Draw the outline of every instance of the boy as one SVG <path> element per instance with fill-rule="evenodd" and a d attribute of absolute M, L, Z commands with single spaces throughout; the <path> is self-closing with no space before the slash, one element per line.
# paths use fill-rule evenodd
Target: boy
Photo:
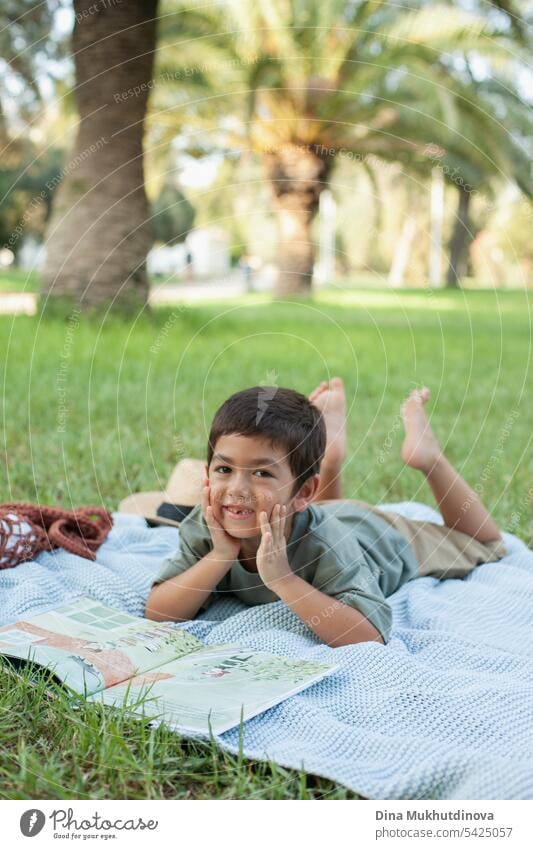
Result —
<path fill-rule="evenodd" d="M 401 453 L 405 463 L 426 475 L 446 525 L 412 521 L 356 500 L 342 500 L 340 477 L 346 450 L 346 407 L 344 387 L 339 377 L 317 387 L 308 398 L 292 390 L 257 386 L 234 394 L 217 411 L 209 434 L 205 484 L 201 502 L 180 525 L 180 551 L 165 563 L 149 594 L 145 615 L 155 620 L 190 620 L 213 600 L 214 593 L 231 592 L 250 605 L 283 600 L 323 642 L 335 647 L 366 641 L 389 642 L 393 615 L 385 598 L 416 576 L 463 577 L 480 563 L 496 561 L 506 554 L 498 527 L 473 491 L 447 461 L 431 429 L 424 407 L 429 397 L 429 389 L 413 390 L 402 406 L 405 437 Z"/>

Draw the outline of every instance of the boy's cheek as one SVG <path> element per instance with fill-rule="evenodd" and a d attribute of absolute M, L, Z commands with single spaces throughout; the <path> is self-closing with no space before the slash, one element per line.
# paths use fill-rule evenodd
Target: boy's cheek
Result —
<path fill-rule="evenodd" d="M 223 522 L 225 518 L 224 512 L 220 501 L 219 501 L 214 504 L 213 508 L 215 516 L 215 517 L 219 522 Z"/>
<path fill-rule="evenodd" d="M 211 483 L 210 490 L 210 494 L 211 506 L 216 510 L 221 510 L 221 506 L 223 502 L 222 493 L 219 487 L 215 484 Z"/>
<path fill-rule="evenodd" d="M 257 514 L 262 511 L 266 512 L 269 520 L 273 509 L 276 503 L 281 503 L 280 493 L 275 493 L 267 492 L 269 493 L 264 493 L 262 498 L 258 499 L 256 506 Z"/>
<path fill-rule="evenodd" d="M 219 493 L 214 489 L 212 489 L 211 492 L 210 502 L 212 507 L 215 519 L 220 522 L 224 519 L 222 504 L 223 503 Z"/>

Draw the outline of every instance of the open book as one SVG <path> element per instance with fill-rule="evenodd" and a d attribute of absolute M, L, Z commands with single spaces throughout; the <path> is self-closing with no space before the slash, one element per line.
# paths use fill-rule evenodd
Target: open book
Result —
<path fill-rule="evenodd" d="M 163 721 L 178 731 L 201 736 L 221 733 L 260 713 L 321 679 L 339 667 L 327 664 L 287 658 L 233 644 L 206 645 L 181 627 L 132 616 L 84 596 L 71 603 L 0 628 L 0 655 L 36 664 L 49 670 L 70 689 L 92 701 L 126 708 L 137 715 Z"/>

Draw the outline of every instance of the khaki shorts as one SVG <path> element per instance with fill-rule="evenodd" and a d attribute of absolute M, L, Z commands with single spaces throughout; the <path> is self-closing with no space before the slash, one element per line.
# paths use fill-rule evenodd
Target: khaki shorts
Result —
<path fill-rule="evenodd" d="M 398 513 L 383 511 L 364 502 L 353 499 L 341 499 L 351 501 L 378 515 L 396 528 L 407 540 L 413 550 L 419 565 L 418 576 L 431 576 L 439 578 L 462 578 L 480 564 L 498 561 L 508 552 L 502 539 L 485 542 L 480 542 L 467 534 L 429 521 L 417 521 L 405 518 Z"/>

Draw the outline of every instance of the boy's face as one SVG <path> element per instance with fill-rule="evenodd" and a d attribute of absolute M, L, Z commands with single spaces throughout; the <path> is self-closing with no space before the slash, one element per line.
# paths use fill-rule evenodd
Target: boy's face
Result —
<path fill-rule="evenodd" d="M 292 474 L 286 454 L 282 449 L 272 447 L 269 441 L 263 438 L 230 434 L 218 438 L 212 460 L 206 471 L 210 480 L 211 500 L 215 518 L 231 536 L 245 540 L 261 536 L 259 513 L 264 510 L 269 518 L 276 503 L 287 506 L 286 537 L 290 531 L 292 514 L 304 510 L 317 492 L 319 475 L 309 478 L 293 497 L 295 479 Z"/>

